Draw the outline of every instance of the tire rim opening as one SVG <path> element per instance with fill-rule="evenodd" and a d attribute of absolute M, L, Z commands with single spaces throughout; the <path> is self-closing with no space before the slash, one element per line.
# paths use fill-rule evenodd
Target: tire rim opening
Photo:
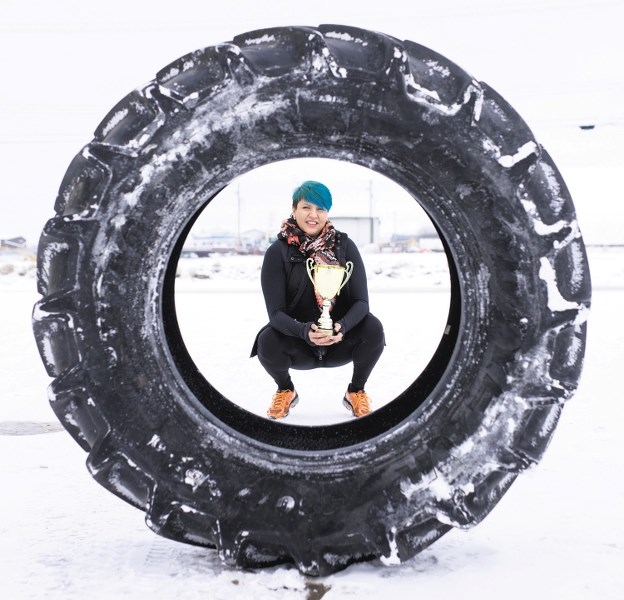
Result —
<path fill-rule="evenodd" d="M 331 159 L 303 158 L 274 163 L 249 171 L 213 197 L 182 235 L 169 269 L 175 290 L 170 299 L 175 314 L 164 320 L 180 371 L 201 402 L 222 417 L 242 408 L 247 419 L 234 418 L 236 429 L 244 421 L 261 419 L 253 428 L 255 438 L 264 425 L 273 430 L 276 423 L 267 420 L 265 414 L 276 385 L 255 358 L 248 358 L 257 331 L 268 321 L 259 279 L 263 253 L 289 212 L 292 189 L 307 177 L 326 182 L 335 199 L 330 218 L 337 229 L 345 231 L 357 244 L 367 269 L 370 309 L 383 322 L 387 345 L 366 386 L 375 410 L 366 420 L 372 420 L 383 406 L 393 413 L 392 404 L 420 380 L 420 404 L 433 386 L 432 372 L 439 373 L 448 360 L 448 350 L 442 359 L 435 357 L 448 322 L 451 299 L 451 258 L 428 215 L 409 193 L 390 179 L 364 167 Z M 340 401 L 352 374 L 352 365 L 291 372 L 301 402 L 279 426 L 314 428 L 355 423 Z M 423 388 L 423 374 L 428 382 Z"/>

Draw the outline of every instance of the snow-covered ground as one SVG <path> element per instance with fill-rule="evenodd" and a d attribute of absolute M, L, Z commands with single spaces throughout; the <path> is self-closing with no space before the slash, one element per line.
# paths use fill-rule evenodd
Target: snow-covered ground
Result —
<path fill-rule="evenodd" d="M 621 431 L 624 407 L 614 382 L 624 360 L 624 333 L 619 315 L 624 304 L 624 249 L 590 249 L 594 291 L 585 369 L 577 395 L 569 402 L 542 463 L 520 477 L 487 519 L 471 531 L 452 531 L 415 558 L 401 566 L 387 567 L 378 562 L 355 565 L 333 576 L 310 580 L 288 566 L 248 572 L 222 567 L 215 552 L 162 539 L 146 529 L 142 514 L 94 483 L 84 467 L 85 454 L 61 428 L 47 402 L 45 389 L 49 382 L 35 348 L 30 327 L 30 312 L 37 298 L 33 267 L 27 258 L 0 256 L 0 273 L 0 322 L 4 343 L 0 353 L 1 385 L 0 410 L 0 513 L 0 594 L 9 599 L 209 598 L 214 599 L 348 598 L 371 599 L 385 595 L 399 598 L 534 599 L 553 598 L 606 600 L 620 598 L 624 583 L 624 484 L 621 475 L 624 447 Z M 258 402 L 249 409 L 263 411 L 273 387 L 248 354 L 254 332 L 267 319 L 256 286 L 259 259 L 249 256 L 182 262 L 176 295 L 182 332 L 195 359 L 211 381 L 222 375 L 219 386 L 236 401 L 244 401 L 236 390 L 241 368 L 252 379 Z M 395 346 L 405 349 L 395 316 L 406 311 L 414 317 L 424 361 L 439 330 L 449 299 L 442 255 L 366 255 L 373 309 L 383 320 L 390 340 L 369 388 L 378 406 L 391 396 L 385 383 L 402 386 L 400 369 L 395 372 L 391 358 Z M 329 391 L 316 395 L 306 379 L 296 377 L 302 397 L 291 422 L 333 421 L 346 417 L 338 402 L 347 376 L 339 371 L 325 383 Z M 192 335 L 204 326 L 212 333 L 230 310 L 247 309 L 239 344 L 230 350 L 241 358 L 226 357 L 222 363 Z M 192 277 L 200 270 L 204 278 Z"/>

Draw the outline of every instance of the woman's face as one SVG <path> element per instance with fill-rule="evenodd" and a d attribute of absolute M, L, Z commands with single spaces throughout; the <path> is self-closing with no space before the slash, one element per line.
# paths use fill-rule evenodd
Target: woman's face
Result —
<path fill-rule="evenodd" d="M 328 219 L 328 212 L 314 204 L 305 200 L 300 200 L 293 210 L 293 215 L 299 228 L 310 237 L 316 237 L 323 229 Z"/>

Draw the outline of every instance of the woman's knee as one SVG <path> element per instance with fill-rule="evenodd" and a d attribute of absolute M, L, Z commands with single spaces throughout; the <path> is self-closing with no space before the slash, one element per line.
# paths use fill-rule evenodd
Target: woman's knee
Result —
<path fill-rule="evenodd" d="M 259 333 L 257 344 L 257 352 L 259 356 L 265 356 L 273 354 L 277 349 L 284 345 L 283 340 L 285 336 L 272 327 L 267 327 Z"/>
<path fill-rule="evenodd" d="M 369 343 L 384 343 L 385 340 L 384 335 L 383 325 L 379 319 L 373 315 L 369 313 L 362 322 L 364 335 Z"/>

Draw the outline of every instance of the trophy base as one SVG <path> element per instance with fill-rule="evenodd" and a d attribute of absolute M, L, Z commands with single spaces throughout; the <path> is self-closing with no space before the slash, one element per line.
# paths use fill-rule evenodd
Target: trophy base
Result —
<path fill-rule="evenodd" d="M 319 333 L 323 333 L 328 336 L 330 336 L 334 335 L 334 333 L 333 328 L 326 328 L 318 326 L 317 331 Z"/>
<path fill-rule="evenodd" d="M 318 327 L 317 331 L 325 334 L 329 336 L 333 335 L 333 328 L 334 324 L 332 319 L 328 316 L 322 314 L 321 317 L 317 322 L 317 327 Z"/>

